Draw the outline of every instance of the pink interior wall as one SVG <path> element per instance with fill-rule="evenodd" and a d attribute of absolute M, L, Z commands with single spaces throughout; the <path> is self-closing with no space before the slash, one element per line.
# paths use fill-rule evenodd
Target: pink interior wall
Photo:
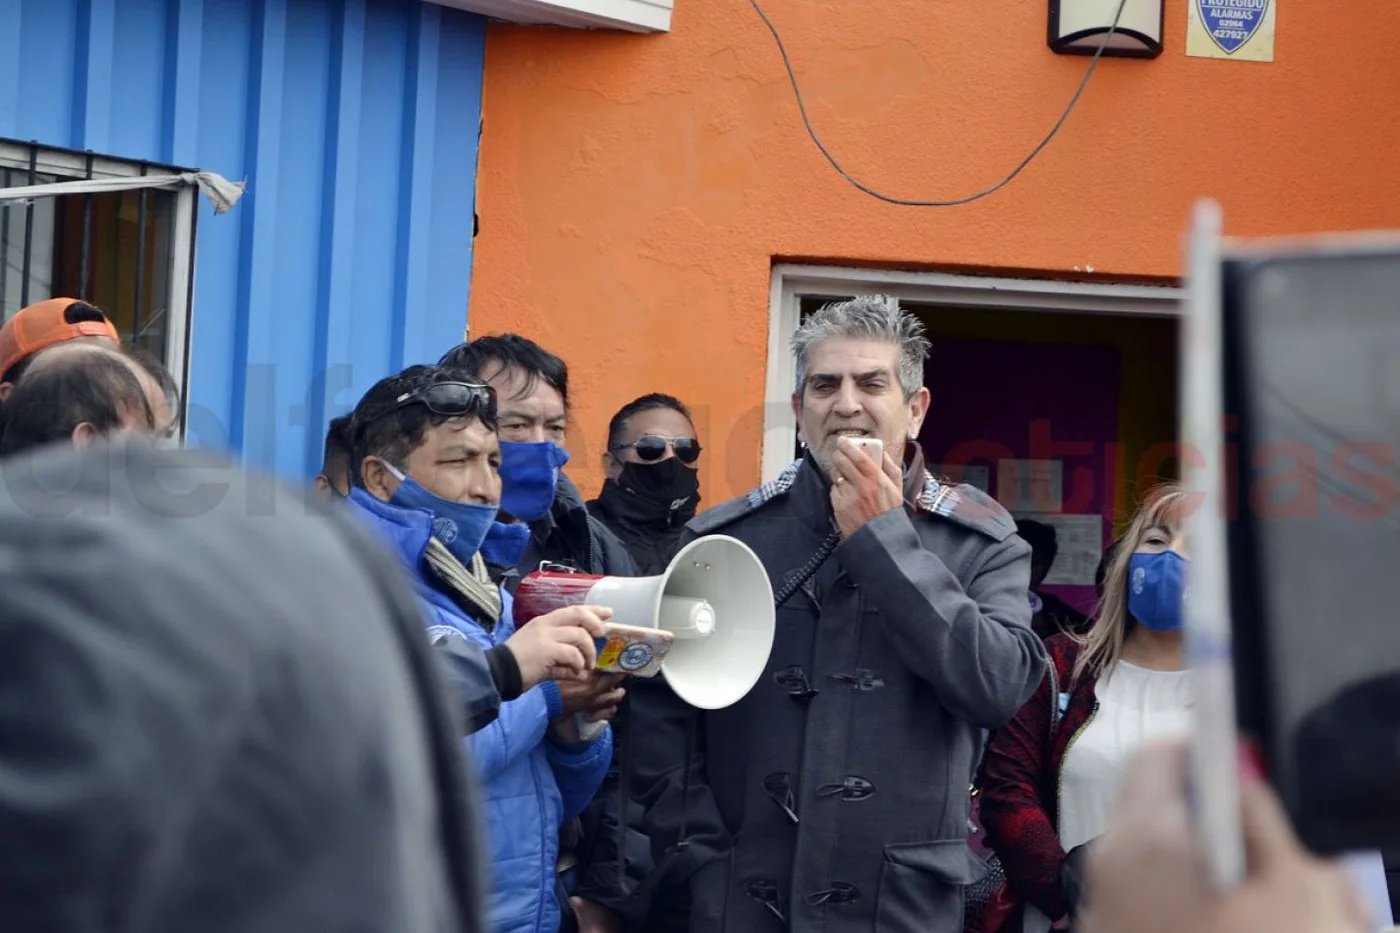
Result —
<path fill-rule="evenodd" d="M 1106 476 L 1104 451 L 1118 440 L 1121 353 L 1117 348 L 1011 341 L 963 339 L 936 337 L 925 370 L 925 382 L 932 394 L 932 407 L 919 439 L 929 463 L 940 463 L 953 459 L 989 467 L 992 495 L 996 495 L 997 458 L 1063 460 L 1065 513 L 1103 515 L 1104 546 L 1111 542 L 1111 502 L 1105 501 L 1104 490 L 1113 488 L 1112 477 Z M 1093 586 L 1054 586 L 1044 588 L 1087 612 L 1094 606 Z"/>

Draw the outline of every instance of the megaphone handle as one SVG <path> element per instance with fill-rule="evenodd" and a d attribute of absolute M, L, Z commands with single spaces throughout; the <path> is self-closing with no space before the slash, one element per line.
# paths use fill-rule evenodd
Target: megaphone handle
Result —
<path fill-rule="evenodd" d="M 580 738 L 585 742 L 592 742 L 601 735 L 608 725 L 607 721 L 592 722 L 588 721 L 585 714 L 581 712 L 575 714 L 575 721 Z"/>

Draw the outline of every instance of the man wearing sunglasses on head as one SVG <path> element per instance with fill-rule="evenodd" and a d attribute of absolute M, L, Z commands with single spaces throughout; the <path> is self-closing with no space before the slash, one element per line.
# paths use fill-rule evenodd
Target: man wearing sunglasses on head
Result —
<path fill-rule="evenodd" d="M 634 577 L 637 570 L 625 546 L 597 519 L 590 515 L 577 488 L 561 470 L 570 458 L 564 445 L 569 413 L 568 369 L 564 361 L 532 341 L 513 333 L 479 338 L 448 351 L 438 364 L 453 371 L 476 373 L 498 393 L 503 513 L 528 524 L 529 539 L 522 555 L 511 567 L 494 560 L 511 592 L 521 577 L 548 562 L 591 574 Z M 580 820 L 565 826 L 558 869 L 561 905 L 564 911 L 562 933 L 615 933 L 622 928 L 620 914 L 633 903 L 619 877 L 618 806 L 615 775 L 610 775 L 605 789 Z M 616 675 L 594 675 L 592 679 L 564 684 L 564 709 L 598 715 L 615 713 L 621 694 Z M 623 841 L 629 886 L 637 884 L 650 865 L 649 846 L 640 832 L 628 832 Z"/>
<path fill-rule="evenodd" d="M 559 682 L 539 675 L 552 668 L 561 676 L 582 674 L 594 661 L 592 641 L 611 612 L 600 607 L 570 607 L 538 618 L 514 633 L 510 595 L 489 577 L 482 549 L 519 553 L 529 530 L 496 522 L 501 489 L 494 391 L 460 374 L 420 365 L 374 385 L 353 413 L 350 508 L 381 535 L 403 562 L 424 610 L 430 638 L 440 647 L 470 644 L 485 652 L 494 667 L 517 664 L 512 687 L 502 687 L 497 719 L 467 737 L 466 745 L 485 789 L 488 837 L 494 868 L 487 915 L 493 933 L 556 933 L 560 917 L 553 873 L 561 821 L 572 820 L 593 798 L 611 760 L 611 729 L 592 742 L 582 741 L 574 718 L 564 707 Z M 539 651 L 539 642 L 569 651 Z"/>
<path fill-rule="evenodd" d="M 587 503 L 591 514 L 603 522 L 627 546 L 641 576 L 663 573 L 676 553 L 686 523 L 695 516 L 699 502 L 698 461 L 701 449 L 689 411 L 677 398 L 655 392 L 632 401 L 616 412 L 609 425 L 607 450 L 601 458 L 607 478 L 599 497 Z"/>

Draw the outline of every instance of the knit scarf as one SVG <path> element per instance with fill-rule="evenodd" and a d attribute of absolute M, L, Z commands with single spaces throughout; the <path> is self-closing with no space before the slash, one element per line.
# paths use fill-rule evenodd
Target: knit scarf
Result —
<path fill-rule="evenodd" d="M 466 567 L 436 537 L 429 539 L 425 555 L 427 563 L 441 582 L 451 589 L 452 593 L 474 616 L 476 621 L 488 632 L 492 632 L 501 616 L 503 605 L 499 587 L 491 580 L 484 560 L 479 552 L 473 555 L 470 568 Z"/>

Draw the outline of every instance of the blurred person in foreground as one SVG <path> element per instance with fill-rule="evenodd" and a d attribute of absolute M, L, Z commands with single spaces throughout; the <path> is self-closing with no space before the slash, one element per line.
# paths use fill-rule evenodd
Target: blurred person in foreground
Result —
<path fill-rule="evenodd" d="M 627 547 L 641 576 L 662 574 L 678 551 L 686 523 L 695 516 L 700 501 L 698 464 L 701 448 L 689 410 L 679 399 L 655 392 L 628 403 L 614 415 L 609 424 L 607 449 L 601 457 L 606 479 L 599 497 L 587 503 L 591 515 L 604 523 Z"/>
<path fill-rule="evenodd" d="M 599 520 L 590 514 L 578 489 L 562 470 L 571 458 L 564 445 L 570 411 L 569 374 L 565 361 L 530 339 L 514 334 L 485 336 L 453 348 L 442 357 L 440 365 L 456 372 L 476 374 L 496 392 L 499 408 L 501 519 L 529 532 L 522 552 L 487 555 L 493 574 L 513 593 L 520 579 L 546 562 L 589 574 L 636 576 L 636 567 L 625 545 Z M 621 811 L 618 772 L 610 772 L 596 801 L 577 819 L 564 822 L 556 867 L 563 933 L 616 933 L 632 906 L 631 891 L 651 868 L 647 842 L 638 830 L 617 831 Z M 592 715 L 616 715 L 622 695 L 619 675 L 596 672 L 586 679 L 562 682 L 565 709 Z M 627 883 L 620 877 L 619 859 L 625 863 Z"/>
<path fill-rule="evenodd" d="M 0 406 L 0 458 L 52 443 L 65 442 L 82 447 L 99 437 L 127 431 L 154 437 L 157 428 L 149 394 L 139 375 L 139 366 L 115 348 L 76 343 L 56 346 L 45 351 L 11 390 L 5 403 Z"/>
<path fill-rule="evenodd" d="M 510 595 L 489 576 L 481 550 L 494 532 L 498 551 L 523 549 L 529 528 L 496 521 L 501 492 L 495 394 L 489 387 L 438 367 L 418 366 L 380 381 L 367 392 L 355 409 L 350 509 L 377 531 L 398 555 L 420 595 L 432 640 L 466 640 L 491 653 L 506 647 L 502 660 L 510 661 L 509 640 L 515 633 Z M 545 680 L 500 703 L 496 721 L 465 738 L 485 788 L 487 824 L 493 870 L 488 915 L 493 933 L 554 933 L 560 921 L 554 875 L 560 823 L 574 818 L 593 797 L 609 766 L 612 744 L 610 728 L 591 740 L 583 739 L 557 680 Z M 582 659 L 610 610 L 573 605 L 529 622 L 524 633 L 560 620 L 573 623 Z"/>
<path fill-rule="evenodd" d="M 47 450 L 0 464 L 0 618 L 0 930 L 63 933 L 138 930 L 148 933 L 476 933 L 483 929 L 472 788 L 411 593 L 373 536 L 344 517 L 308 511 L 304 496 L 199 452 L 160 449 L 131 437 Z"/>
<path fill-rule="evenodd" d="M 1088 861 L 1088 880 L 1094 895 L 1079 928 L 1084 933 L 1373 933 L 1376 929 L 1346 869 L 1317 859 L 1303 850 L 1278 799 L 1264 781 L 1253 754 L 1241 753 L 1241 803 L 1248 872 L 1242 885 L 1221 894 L 1214 888 L 1194 833 L 1188 794 L 1188 747 L 1182 742 L 1152 742 L 1140 749 L 1126 766 L 1121 794 L 1114 805 L 1101 840 Z"/>
<path fill-rule="evenodd" d="M 796 376 L 793 404 L 806 454 L 772 482 L 696 517 L 685 538 L 726 533 L 749 545 L 763 562 L 780 605 L 768 672 L 738 704 L 718 711 L 691 710 L 661 684 L 633 687 L 634 729 L 648 738 L 638 751 L 634 788 L 647 807 L 647 824 L 663 884 L 684 886 L 690 894 L 689 933 L 763 933 L 788 929 L 832 933 L 939 933 L 963 929 L 964 887 L 976 877 L 968 848 L 969 788 L 985 730 L 1003 725 L 1036 689 L 1046 665 L 1043 642 L 1030 630 L 1029 551 L 1005 510 L 973 486 L 944 486 L 928 473 L 916 439 L 931 399 L 921 380 L 929 345 L 920 322 L 887 296 L 864 296 L 827 305 L 803 322 L 793 337 Z M 883 456 L 871 458 L 853 440 L 882 440 Z"/>

